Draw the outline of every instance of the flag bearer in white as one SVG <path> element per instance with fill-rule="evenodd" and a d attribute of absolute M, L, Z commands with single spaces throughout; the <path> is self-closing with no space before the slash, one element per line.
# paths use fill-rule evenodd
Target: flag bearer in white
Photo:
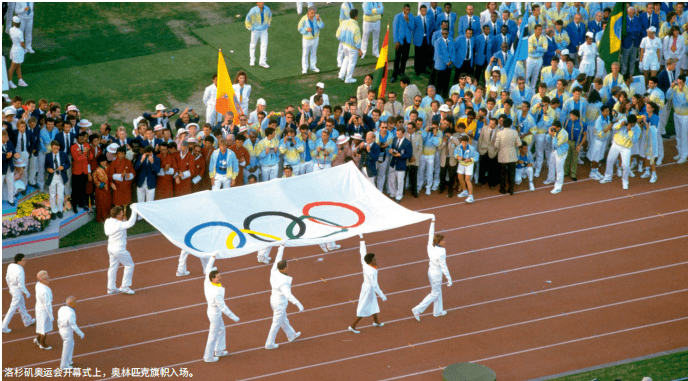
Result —
<path fill-rule="evenodd" d="M 181 250 L 180 257 L 178 263 L 178 267 L 176 272 L 176 276 L 179 277 L 190 275 L 190 273 L 187 269 L 186 263 L 189 253 L 184 250 Z M 206 270 L 208 259 L 206 258 L 199 258 L 202 266 L 204 275 L 207 275 Z"/>
<path fill-rule="evenodd" d="M 436 317 L 444 316 L 448 313 L 443 309 L 442 292 L 442 276 L 446 277 L 448 287 L 452 286 L 452 280 L 446 264 L 446 249 L 444 248 L 445 242 L 444 236 L 439 234 L 435 234 L 435 224 L 434 219 L 431 223 L 429 234 L 428 249 L 429 262 L 428 277 L 432 288 L 430 294 L 425 297 L 421 303 L 412 309 L 412 313 L 417 321 L 420 321 L 420 316 L 429 305 L 434 303 L 433 315 Z"/>
<path fill-rule="evenodd" d="M 53 299 L 52 292 L 49 286 L 49 277 L 47 271 L 43 270 L 38 273 L 37 276 L 38 281 L 35 286 L 36 292 L 36 304 L 35 308 L 37 324 L 36 325 L 37 338 L 34 339 L 34 342 L 40 349 L 47 350 L 53 349 L 46 344 L 47 333 L 53 331 L 53 324 L 54 318 L 52 310 L 53 309 L 52 302 Z"/>
<path fill-rule="evenodd" d="M 76 298 L 73 296 L 69 296 L 66 301 L 66 305 L 61 307 L 58 311 L 58 319 L 57 323 L 60 335 L 63 341 L 63 348 L 60 366 L 61 369 L 72 368 L 73 365 L 72 358 L 74 347 L 74 342 L 73 333 L 76 332 L 82 340 L 85 336 L 76 323 L 76 316 L 74 308 L 76 307 Z"/>
<path fill-rule="evenodd" d="M 364 281 L 361 290 L 357 310 L 357 318 L 348 329 L 350 332 L 358 334 L 361 331 L 355 330 L 356 326 L 363 317 L 373 316 L 374 322 L 373 327 L 381 327 L 385 324 L 379 322 L 377 314 L 380 312 L 377 297 L 378 295 L 384 301 L 388 300 L 379 287 L 377 280 L 377 263 L 375 254 L 371 253 L 367 253 L 365 243 L 362 234 L 358 234 L 361 239 L 360 244 L 361 265 L 362 263 Z"/>
<path fill-rule="evenodd" d="M 220 357 L 230 355 L 226 349 L 226 336 L 225 327 L 222 315 L 223 313 L 235 322 L 239 322 L 240 319 L 229 309 L 224 301 L 225 295 L 225 289 L 221 284 L 221 275 L 213 266 L 217 252 L 214 252 L 206 265 L 206 273 L 208 274 L 204 282 L 204 292 L 208 305 L 207 313 L 210 323 L 209 334 L 204 356 L 204 362 L 214 362 L 218 361 Z"/>
<path fill-rule="evenodd" d="M 630 159 L 632 146 L 637 143 L 641 133 L 640 127 L 637 124 L 637 119 L 635 115 L 629 115 L 627 119 L 616 123 L 613 127 L 614 132 L 612 145 L 607 156 L 606 164 L 605 177 L 599 182 L 604 184 L 611 182 L 613 173 L 613 165 L 620 155 L 622 171 L 622 187 L 624 190 L 628 189 L 629 183 L 628 179 L 630 171 Z"/>
<path fill-rule="evenodd" d="M 28 313 L 26 309 L 24 297 L 29 298 L 30 294 L 25 285 L 25 277 L 24 268 L 26 261 L 24 254 L 19 253 L 14 256 L 14 262 L 7 267 L 6 280 L 12 300 L 7 313 L 3 321 L 2 329 L 2 333 L 10 333 L 11 331 L 8 326 L 14 314 L 19 310 L 23 323 L 27 327 L 37 322 Z"/>
<path fill-rule="evenodd" d="M 127 229 L 131 228 L 136 222 L 137 213 L 132 210 L 132 214 L 129 220 L 125 220 L 126 216 L 123 210 L 120 206 L 116 206 L 111 209 L 111 217 L 106 220 L 104 224 L 104 231 L 108 238 L 108 252 L 110 260 L 110 264 L 108 272 L 108 283 L 107 294 L 124 293 L 131 295 L 135 293 L 130 287 L 132 283 L 134 264 L 132 257 L 126 248 L 127 238 Z M 119 290 L 116 286 L 116 279 L 118 268 L 120 263 L 124 266 L 123 278 Z"/>
<path fill-rule="evenodd" d="M 302 305 L 291 293 L 292 277 L 287 275 L 288 266 L 286 260 L 282 260 L 284 250 L 284 246 L 279 246 L 277 254 L 271 272 L 270 281 L 272 292 L 270 302 L 274 314 L 271 328 L 267 337 L 265 349 L 275 349 L 279 347 L 275 342 L 276 336 L 280 328 L 284 331 L 290 343 L 301 335 L 301 332 L 296 332 L 289 323 L 286 310 L 289 302 L 297 306 L 301 312 L 304 309 Z"/>

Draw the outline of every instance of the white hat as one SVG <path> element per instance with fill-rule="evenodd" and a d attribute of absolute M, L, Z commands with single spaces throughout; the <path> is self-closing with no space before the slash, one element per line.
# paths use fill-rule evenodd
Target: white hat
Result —
<path fill-rule="evenodd" d="M 139 122 L 142 120 L 144 120 L 143 116 L 139 116 L 133 120 L 134 129 L 137 129 L 138 127 Z"/>
<path fill-rule="evenodd" d="M 79 111 L 79 110 L 75 105 L 71 105 L 67 107 L 67 112 L 72 111 L 80 112 Z"/>
<path fill-rule="evenodd" d="M 154 131 L 161 131 L 165 129 L 162 125 L 159 124 L 154 127 Z"/>
<path fill-rule="evenodd" d="M 443 105 L 439 107 L 439 111 L 444 112 L 449 112 L 451 111 L 448 105 L 444 104 Z"/>
<path fill-rule="evenodd" d="M 489 91 L 494 92 L 499 92 L 499 91 L 498 87 L 494 86 L 490 86 Z"/>
<path fill-rule="evenodd" d="M 325 87 L 324 83 L 320 82 L 319 81 L 316 85 L 316 87 L 320 87 L 322 89 L 326 88 Z"/>
<path fill-rule="evenodd" d="M 192 143 L 196 143 L 197 141 L 195 137 L 189 137 L 187 140 L 187 142 Z"/>
<path fill-rule="evenodd" d="M 500 72 L 500 69 L 499 68 L 495 66 L 492 70 L 492 73 L 496 72 Z"/>
<path fill-rule="evenodd" d="M 302 105 L 306 104 L 310 104 L 310 101 L 307 99 L 303 99 L 301 102 Z"/>
<path fill-rule="evenodd" d="M 337 144 L 343 144 L 349 141 L 349 137 L 344 135 L 341 135 L 337 138 L 336 143 Z"/>
<path fill-rule="evenodd" d="M 642 381 L 651 381 L 653 380 L 649 377 L 643 377 Z"/>
<path fill-rule="evenodd" d="M 594 38 L 594 34 L 593 33 L 589 31 L 589 32 L 586 33 L 586 37 Z"/>
<path fill-rule="evenodd" d="M 257 101 L 257 105 L 266 105 L 266 101 L 262 98 L 259 98 Z"/>
<path fill-rule="evenodd" d="M 14 16 L 12 19 L 13 22 L 16 23 L 21 23 L 21 19 L 18 16 Z"/>
<path fill-rule="evenodd" d="M 187 125 L 187 130 L 190 126 L 194 126 L 198 129 L 201 127 L 196 123 L 190 123 L 188 124 Z"/>
<path fill-rule="evenodd" d="M 355 133 L 353 136 L 353 139 L 358 140 L 364 140 L 363 135 L 359 133 Z"/>
<path fill-rule="evenodd" d="M 116 154 L 117 150 L 120 146 L 116 143 L 112 143 L 108 145 L 106 149 L 107 152 L 112 154 Z"/>
<path fill-rule="evenodd" d="M 16 110 L 12 107 L 7 107 L 6 109 L 5 107 L 4 114 L 5 116 L 12 115 L 16 115 Z"/>
<path fill-rule="evenodd" d="M 562 56 L 567 55 L 569 54 L 569 50 L 567 49 L 565 49 L 561 51 L 561 54 Z"/>
<path fill-rule="evenodd" d="M 87 128 L 92 126 L 92 123 L 86 119 L 81 119 L 77 125 L 77 127 L 83 128 Z"/>
<path fill-rule="evenodd" d="M 239 133 L 242 133 L 248 131 L 248 130 L 247 126 L 241 126 L 239 129 Z"/>
<path fill-rule="evenodd" d="M 188 132 L 185 128 L 181 128 L 177 130 L 177 136 L 181 135 L 182 134 L 188 134 Z"/>
<path fill-rule="evenodd" d="M 157 106 L 156 104 L 155 110 L 158 111 L 162 111 L 166 110 L 166 107 L 162 104 L 158 104 Z"/>
<path fill-rule="evenodd" d="M 656 28 L 653 26 L 649 27 L 647 30 L 647 32 L 651 32 L 655 33 L 656 32 Z"/>

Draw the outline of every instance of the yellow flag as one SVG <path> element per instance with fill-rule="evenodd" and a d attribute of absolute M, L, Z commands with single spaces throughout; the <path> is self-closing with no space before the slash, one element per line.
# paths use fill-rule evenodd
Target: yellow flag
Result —
<path fill-rule="evenodd" d="M 219 53 L 217 75 L 217 88 L 216 111 L 223 115 L 230 110 L 234 116 L 234 123 L 239 124 L 239 115 L 244 112 L 241 108 L 236 106 L 240 104 L 235 94 L 232 85 L 232 81 L 230 77 L 222 54 L 220 49 Z"/>

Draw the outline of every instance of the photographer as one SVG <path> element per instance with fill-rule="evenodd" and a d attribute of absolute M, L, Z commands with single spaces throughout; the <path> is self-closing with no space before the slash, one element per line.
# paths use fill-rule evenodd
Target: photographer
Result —
<path fill-rule="evenodd" d="M 285 137 L 281 141 L 279 145 L 279 150 L 284 158 L 285 168 L 287 164 L 290 166 L 294 175 L 298 175 L 300 173 L 301 153 L 304 152 L 304 144 L 296 139 L 296 131 L 288 126 L 285 132 Z"/>
<path fill-rule="evenodd" d="M 183 128 L 186 129 L 189 124 L 193 123 L 198 124 L 200 120 L 200 116 L 196 113 L 194 109 L 187 107 L 180 115 L 178 119 L 175 121 L 175 125 L 176 131 L 178 131 Z M 192 118 L 189 114 L 189 111 L 193 116 Z M 189 135 L 194 137 L 195 135 Z"/>
<path fill-rule="evenodd" d="M 374 132 L 370 131 L 366 134 L 365 141 L 360 143 L 356 148 L 361 157 L 359 164 L 359 167 L 368 180 L 375 185 L 377 173 L 377 160 L 381 153 L 381 148 L 375 141 L 376 137 Z M 354 135 L 356 140 L 357 136 L 358 135 Z"/>
<path fill-rule="evenodd" d="M 154 155 L 154 149 L 152 146 L 148 146 L 143 149 L 143 153 L 134 163 L 135 170 L 137 174 L 137 202 L 141 203 L 154 200 L 157 181 L 157 175 L 161 168 L 161 159 Z M 139 220 L 141 220 L 142 216 L 139 216 Z"/>
<path fill-rule="evenodd" d="M 603 184 L 611 182 L 613 173 L 613 164 L 620 156 L 622 171 L 622 186 L 624 190 L 628 189 L 629 184 L 628 180 L 630 169 L 630 159 L 632 146 L 636 144 L 641 134 L 640 128 L 637 124 L 637 117 L 634 115 L 628 115 L 627 119 L 617 122 L 613 127 L 613 141 L 607 157 L 606 164 L 605 177 L 599 182 Z"/>
<path fill-rule="evenodd" d="M 568 140 L 568 133 L 561 130 L 561 124 L 558 120 L 553 122 L 552 126 L 549 129 L 546 138 L 547 143 L 551 145 L 552 149 L 548 163 L 548 178 L 542 183 L 545 185 L 554 184 L 554 188 L 551 192 L 553 195 L 561 192 L 564 179 L 564 166 L 569 149 Z"/>
<path fill-rule="evenodd" d="M 294 138 L 297 142 L 303 145 L 303 150 L 300 154 L 301 159 L 300 161 L 298 174 L 312 173 L 314 163 L 313 159 L 311 155 L 311 151 L 315 144 L 315 140 L 314 136 L 310 131 L 308 125 L 302 124 L 299 129 L 300 135 Z"/>

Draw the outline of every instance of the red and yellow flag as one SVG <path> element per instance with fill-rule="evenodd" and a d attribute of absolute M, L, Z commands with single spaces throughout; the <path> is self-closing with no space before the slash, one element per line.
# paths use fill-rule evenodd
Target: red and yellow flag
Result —
<path fill-rule="evenodd" d="M 388 65 L 388 50 L 389 28 L 389 23 L 387 26 L 387 31 L 381 48 L 380 53 L 373 76 L 373 81 L 371 85 L 371 90 L 376 90 L 378 94 L 378 98 L 384 98 L 386 94 L 386 89 L 388 73 L 387 67 Z"/>
<path fill-rule="evenodd" d="M 232 85 L 232 81 L 229 75 L 221 50 L 219 52 L 217 75 L 217 88 L 216 111 L 223 115 L 230 110 L 234 116 L 234 123 L 239 124 L 239 115 L 244 112 L 240 106 L 240 103 L 234 92 Z"/>

